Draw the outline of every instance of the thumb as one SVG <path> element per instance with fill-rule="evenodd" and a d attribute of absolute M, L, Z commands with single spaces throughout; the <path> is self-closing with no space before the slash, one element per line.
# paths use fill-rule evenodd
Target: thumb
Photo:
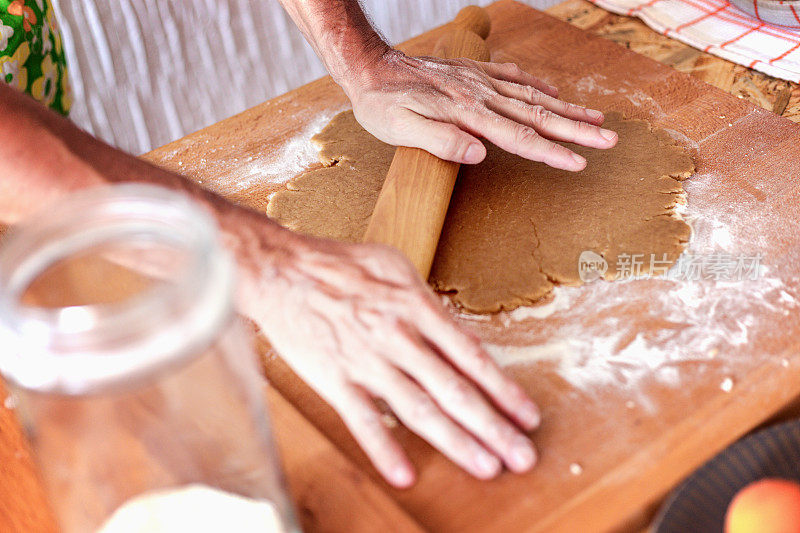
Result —
<path fill-rule="evenodd" d="M 486 156 L 485 146 L 475 137 L 453 124 L 436 121 L 424 117 L 405 108 L 401 119 L 404 123 L 403 134 L 396 139 L 396 144 L 423 149 L 442 159 L 459 163 L 474 164 L 481 162 Z"/>

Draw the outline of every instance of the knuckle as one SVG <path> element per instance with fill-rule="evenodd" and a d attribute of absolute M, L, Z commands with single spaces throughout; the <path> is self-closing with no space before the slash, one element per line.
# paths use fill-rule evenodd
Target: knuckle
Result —
<path fill-rule="evenodd" d="M 373 364 L 359 364 L 358 362 L 351 360 L 347 360 L 343 363 L 348 367 L 347 369 L 348 375 L 351 381 L 364 387 L 368 387 L 371 382 L 376 378 L 376 370 Z"/>
<path fill-rule="evenodd" d="M 524 96 L 529 103 L 535 104 L 539 101 L 541 94 L 539 90 L 534 87 L 530 85 L 523 85 Z"/>
<path fill-rule="evenodd" d="M 418 275 L 413 265 L 407 257 L 397 250 L 392 247 L 391 266 L 391 273 L 394 279 L 404 287 L 417 281 Z"/>
<path fill-rule="evenodd" d="M 459 111 L 477 109 L 481 103 L 480 99 L 470 92 L 464 91 L 456 91 L 451 97 L 451 101 Z"/>
<path fill-rule="evenodd" d="M 484 71 L 475 69 L 477 70 L 472 70 L 467 73 L 467 78 L 471 91 L 470 97 L 477 103 L 483 103 L 494 94 L 496 93 L 489 77 Z"/>
<path fill-rule="evenodd" d="M 585 137 L 593 135 L 598 133 L 599 128 L 586 122 L 580 121 L 575 121 L 575 127 L 578 134 Z"/>
<path fill-rule="evenodd" d="M 530 107 L 529 111 L 530 117 L 531 122 L 536 125 L 540 126 L 544 126 L 550 121 L 552 117 L 552 113 L 543 106 L 538 104 L 537 104 Z"/>
<path fill-rule="evenodd" d="M 375 244 L 374 246 L 378 249 L 383 257 L 387 260 L 390 265 L 398 265 L 403 263 L 402 259 L 406 257 L 394 247 L 383 244 Z"/>
<path fill-rule="evenodd" d="M 543 151 L 549 156 L 555 156 L 561 153 L 567 149 L 555 143 L 549 141 Z"/>
<path fill-rule="evenodd" d="M 540 138 L 537 132 L 528 126 L 519 125 L 515 131 L 515 145 L 518 147 L 525 146 L 535 142 Z"/>
<path fill-rule="evenodd" d="M 459 159 L 465 150 L 464 145 L 459 135 L 451 131 L 446 135 L 445 135 L 441 142 L 441 154 L 446 159 Z"/>
<path fill-rule="evenodd" d="M 475 352 L 473 357 L 475 361 L 475 367 L 477 372 L 482 376 L 487 379 L 496 375 L 498 369 L 495 361 L 478 346 L 475 346 Z"/>
<path fill-rule="evenodd" d="M 560 156 L 562 156 L 565 150 L 568 150 L 555 143 L 549 141 L 539 149 L 543 157 L 541 160 L 549 164 L 558 160 Z"/>
<path fill-rule="evenodd" d="M 373 257 L 379 271 L 391 281 L 397 281 L 406 280 L 414 275 L 413 267 L 405 256 L 398 250 L 394 247 L 380 243 L 370 243 L 360 245 L 368 248 L 368 251 Z"/>
<path fill-rule="evenodd" d="M 416 290 L 409 292 L 408 296 L 409 310 L 417 320 L 428 318 L 428 314 L 430 310 L 430 294 L 423 289 L 421 290 Z"/>
<path fill-rule="evenodd" d="M 408 413 L 409 418 L 408 423 L 415 427 L 419 427 L 424 426 L 435 418 L 438 412 L 438 408 L 431 398 L 421 394 L 416 398 L 414 399 Z"/>
<path fill-rule="evenodd" d="M 564 109 L 565 113 L 576 115 L 582 114 L 586 110 L 583 107 L 572 103 L 564 102 Z"/>
<path fill-rule="evenodd" d="M 484 80 L 486 76 L 484 72 L 477 68 L 468 65 L 463 67 L 463 71 L 462 73 L 466 78 L 474 83 L 480 82 Z"/>
<path fill-rule="evenodd" d="M 383 432 L 383 426 L 381 418 L 377 412 L 369 409 L 364 409 L 361 413 L 357 415 L 357 422 L 361 427 L 363 431 L 372 434 L 379 434 Z"/>
<path fill-rule="evenodd" d="M 474 399 L 474 390 L 472 386 L 463 379 L 454 379 L 449 383 L 445 393 L 445 397 L 447 402 L 453 405 L 462 405 Z"/>

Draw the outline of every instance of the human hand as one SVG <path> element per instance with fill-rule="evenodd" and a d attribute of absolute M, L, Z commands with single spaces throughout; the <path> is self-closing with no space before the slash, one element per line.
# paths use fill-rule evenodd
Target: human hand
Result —
<path fill-rule="evenodd" d="M 580 171 L 586 166 L 585 158 L 552 141 L 565 141 L 601 149 L 613 147 L 617 141 L 617 133 L 599 127 L 604 120 L 603 113 L 559 100 L 557 89 L 523 71 L 513 63 L 480 62 L 467 59 L 443 59 L 431 57 L 410 57 L 396 50 L 388 49 L 373 60 L 367 62 L 356 74 L 352 72 L 340 82 L 352 103 L 355 115 L 361 125 L 379 139 L 390 144 L 422 148 L 441 158 L 461 163 L 478 163 L 486 156 L 485 146 L 477 139 L 482 136 L 506 151 L 565 170 Z"/>
<path fill-rule="evenodd" d="M 408 428 L 415 432 L 471 474 L 483 480 L 496 476 L 504 462 L 512 472 L 527 471 L 536 462 L 535 448 L 518 427 L 531 430 L 539 426 L 539 410 L 516 383 L 504 375 L 474 337 L 458 328 L 407 260 L 396 250 L 380 245 L 348 244 L 293 235 L 301 243 L 292 245 L 290 257 L 273 265 L 246 289 L 249 294 L 245 312 L 256 319 L 274 347 L 299 376 L 333 406 L 380 473 L 394 486 L 405 487 L 414 483 L 414 469 L 387 427 L 372 399 L 381 397 Z"/>

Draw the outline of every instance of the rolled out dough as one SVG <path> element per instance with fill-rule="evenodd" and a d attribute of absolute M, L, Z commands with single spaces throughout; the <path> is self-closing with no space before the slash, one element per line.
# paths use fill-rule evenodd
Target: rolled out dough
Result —
<path fill-rule="evenodd" d="M 610 112 L 604 126 L 617 132 L 620 140 L 614 149 L 600 150 L 568 145 L 588 160 L 587 168 L 579 173 L 566 172 L 507 153 L 487 142 L 487 157 L 481 164 L 461 167 L 429 280 L 436 290 L 450 294 L 454 301 L 469 312 L 486 313 L 511 309 L 543 299 L 556 284 L 580 285 L 579 260 L 583 251 L 592 251 L 608 262 L 607 281 L 631 275 L 628 265 L 640 265 L 638 274 L 661 273 L 676 261 L 690 235 L 690 227 L 674 213 L 684 179 L 695 170 L 691 157 L 662 130 L 652 130 L 644 120 L 624 120 L 619 113 Z M 324 168 L 309 171 L 289 181 L 286 189 L 275 194 L 268 204 L 268 215 L 283 225 L 303 233 L 353 242 L 361 241 L 395 150 L 375 138 L 358 125 L 351 110 L 338 114 L 312 141 L 318 146 Z"/>

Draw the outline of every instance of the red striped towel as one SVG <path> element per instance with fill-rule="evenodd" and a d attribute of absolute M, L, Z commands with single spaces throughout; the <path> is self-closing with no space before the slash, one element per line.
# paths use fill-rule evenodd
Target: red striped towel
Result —
<path fill-rule="evenodd" d="M 694 47 L 734 62 L 782 79 L 800 82 L 800 30 L 768 24 L 749 15 L 724 0 L 589 0 L 600 7 L 618 14 L 638 17 L 656 31 Z M 800 7 L 798 7 L 798 22 L 800 25 Z"/>

